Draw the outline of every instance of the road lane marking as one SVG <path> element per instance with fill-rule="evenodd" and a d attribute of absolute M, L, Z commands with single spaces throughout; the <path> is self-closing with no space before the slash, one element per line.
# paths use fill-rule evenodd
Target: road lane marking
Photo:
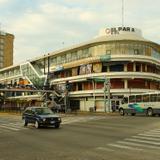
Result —
<path fill-rule="evenodd" d="M 117 143 L 129 145 L 134 146 L 142 147 L 154 149 L 160 149 L 160 147 L 156 146 L 153 146 L 146 144 L 147 145 L 138 143 L 124 141 L 118 141 Z"/>
<path fill-rule="evenodd" d="M 144 149 L 138 148 L 137 148 L 129 146 L 117 144 L 107 144 L 110 146 L 119 148 L 123 149 L 136 150 L 142 150 Z"/>

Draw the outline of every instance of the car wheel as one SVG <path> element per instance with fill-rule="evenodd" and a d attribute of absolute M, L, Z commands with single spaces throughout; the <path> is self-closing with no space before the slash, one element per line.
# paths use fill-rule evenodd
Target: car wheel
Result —
<path fill-rule="evenodd" d="M 123 116 L 124 116 L 124 109 L 121 108 L 119 111 L 120 115 Z"/>
<path fill-rule="evenodd" d="M 26 127 L 28 124 L 27 120 L 25 118 L 23 121 L 24 126 Z"/>
<path fill-rule="evenodd" d="M 152 108 L 149 108 L 147 111 L 147 116 L 153 116 L 153 112 Z"/>
<path fill-rule="evenodd" d="M 55 128 L 59 128 L 60 126 L 59 122 L 58 124 L 55 124 Z"/>
<path fill-rule="evenodd" d="M 39 128 L 39 124 L 37 120 L 35 123 L 35 128 L 38 129 Z"/>

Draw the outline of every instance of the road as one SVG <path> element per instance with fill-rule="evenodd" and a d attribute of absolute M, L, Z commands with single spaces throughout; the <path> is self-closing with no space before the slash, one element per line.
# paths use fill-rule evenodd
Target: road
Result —
<path fill-rule="evenodd" d="M 23 127 L 20 117 L 8 115 L 0 116 L 0 160 L 70 160 L 125 160 L 123 159 L 132 160 L 160 160 L 160 117 L 130 116 L 109 116 L 111 115 L 103 116 L 91 116 L 93 115 L 84 116 L 80 115 L 66 116 L 62 118 L 63 122 L 60 129 L 48 128 L 35 129 L 33 125 L 27 127 Z"/>

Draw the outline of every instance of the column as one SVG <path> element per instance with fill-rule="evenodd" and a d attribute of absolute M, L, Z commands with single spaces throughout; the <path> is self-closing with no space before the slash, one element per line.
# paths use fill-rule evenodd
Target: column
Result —
<path fill-rule="evenodd" d="M 136 72 L 136 63 L 133 63 L 133 72 Z"/>
<path fill-rule="evenodd" d="M 124 89 L 128 89 L 128 80 L 126 78 L 124 81 Z"/>
<path fill-rule="evenodd" d="M 127 69 L 127 64 L 124 64 L 124 72 L 125 72 L 129 71 Z"/>

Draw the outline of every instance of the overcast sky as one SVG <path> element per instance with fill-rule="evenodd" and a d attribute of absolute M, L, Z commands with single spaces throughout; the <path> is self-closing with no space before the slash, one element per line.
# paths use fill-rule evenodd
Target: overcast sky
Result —
<path fill-rule="evenodd" d="M 83 42 L 91 39 L 96 36 L 100 28 L 113 27 L 121 26 L 122 22 L 121 10 L 122 6 L 122 0 L 0 0 L 0 17 L 1 29 L 6 32 L 11 33 L 15 35 L 14 48 L 14 64 L 25 61 L 44 54 L 50 52 L 69 46 Z M 160 44 L 160 0 L 124 0 L 125 2 L 124 9 L 125 7 L 125 20 L 124 22 L 125 26 L 135 27 L 141 29 L 144 37 Z"/>

